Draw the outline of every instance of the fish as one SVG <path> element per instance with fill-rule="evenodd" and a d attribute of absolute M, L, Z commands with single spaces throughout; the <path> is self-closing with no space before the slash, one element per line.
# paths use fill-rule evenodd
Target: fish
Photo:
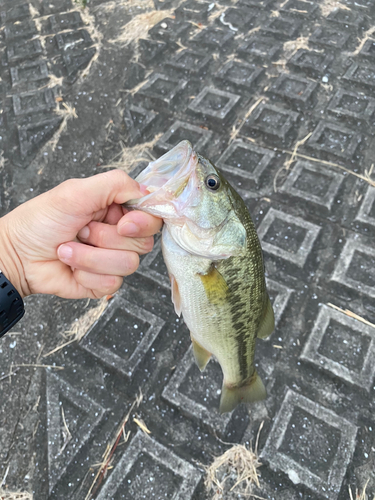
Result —
<path fill-rule="evenodd" d="M 266 287 L 262 250 L 253 221 L 243 200 L 212 162 L 194 151 L 190 142 L 185 139 L 157 160 L 151 162 L 135 179 L 146 187 L 149 194 L 126 203 L 127 207 L 143 211 L 163 219 L 162 240 L 162 252 L 171 283 L 171 294 L 176 314 L 182 316 L 190 332 L 192 348 L 197 366 L 202 372 L 213 354 L 224 372 L 219 409 L 220 413 L 230 412 L 241 403 L 249 403 L 266 399 L 266 389 L 254 366 L 255 341 L 268 337 L 274 329 L 274 314 Z"/>

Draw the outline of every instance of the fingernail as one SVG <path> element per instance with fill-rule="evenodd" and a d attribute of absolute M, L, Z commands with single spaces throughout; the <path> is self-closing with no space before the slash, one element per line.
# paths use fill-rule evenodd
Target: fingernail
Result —
<path fill-rule="evenodd" d="M 146 185 L 140 184 L 140 189 L 141 193 L 145 195 L 150 194 L 149 190 L 148 192 L 148 187 Z"/>
<path fill-rule="evenodd" d="M 83 240 L 88 239 L 88 238 L 90 234 L 90 230 L 88 226 L 84 226 L 78 233 L 78 238 L 83 239 Z"/>
<path fill-rule="evenodd" d="M 61 260 L 68 260 L 71 258 L 73 253 L 73 249 L 69 246 L 65 244 L 62 244 L 58 249 L 58 255 Z"/>
<path fill-rule="evenodd" d="M 125 222 L 124 224 L 120 226 L 120 231 L 122 235 L 133 236 L 138 234 L 139 232 L 139 228 L 135 223 L 131 222 Z"/>

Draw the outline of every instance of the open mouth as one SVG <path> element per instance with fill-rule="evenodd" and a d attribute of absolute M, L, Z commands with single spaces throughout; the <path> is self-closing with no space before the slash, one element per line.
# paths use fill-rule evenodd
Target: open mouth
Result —
<path fill-rule="evenodd" d="M 155 206 L 166 202 L 175 200 L 185 188 L 189 180 L 192 170 L 191 160 L 196 157 L 190 142 L 185 140 L 177 145 L 171 150 L 158 159 L 152 162 L 139 174 L 135 180 L 146 187 L 150 194 L 138 199 L 128 201 L 124 206 L 145 210 L 151 206 Z"/>

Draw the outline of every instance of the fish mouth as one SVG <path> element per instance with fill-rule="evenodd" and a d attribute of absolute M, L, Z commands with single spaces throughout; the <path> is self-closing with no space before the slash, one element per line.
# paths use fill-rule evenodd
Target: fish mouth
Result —
<path fill-rule="evenodd" d="M 175 203 L 178 198 L 192 179 L 197 161 L 197 156 L 192 147 L 190 141 L 184 140 L 168 152 L 158 159 L 150 163 L 135 179 L 138 183 L 144 185 L 150 193 L 138 199 L 133 199 L 128 201 L 124 205 L 129 208 L 140 209 L 157 216 L 164 217 L 167 205 L 175 212 L 176 210 Z M 169 215 L 173 215 L 172 211 Z"/>

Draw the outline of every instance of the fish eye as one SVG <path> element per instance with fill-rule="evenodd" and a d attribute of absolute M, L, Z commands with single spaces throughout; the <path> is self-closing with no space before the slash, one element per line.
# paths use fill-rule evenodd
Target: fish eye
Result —
<path fill-rule="evenodd" d="M 211 174 L 206 177 L 205 182 L 206 185 L 210 190 L 215 191 L 219 189 L 221 182 L 220 184 L 220 180 L 218 176 L 214 174 Z"/>

